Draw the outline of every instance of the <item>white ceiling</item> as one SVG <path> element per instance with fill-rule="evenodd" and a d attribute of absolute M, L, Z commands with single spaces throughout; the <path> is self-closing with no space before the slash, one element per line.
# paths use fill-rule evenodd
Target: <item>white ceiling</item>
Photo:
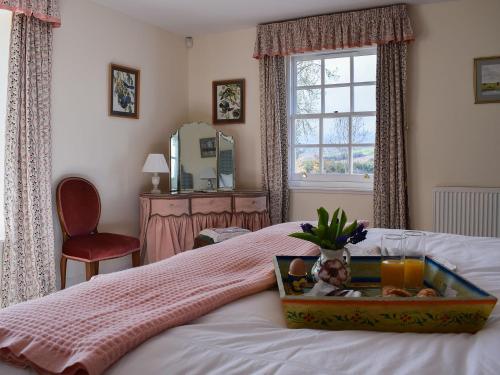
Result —
<path fill-rule="evenodd" d="M 202 34 L 235 30 L 254 26 L 261 23 L 319 14 L 393 4 L 399 1 L 396 0 L 268 0 L 117 0 L 92 0 L 95 2 L 175 33 L 186 36 L 193 36 Z M 447 0 L 405 0 L 400 2 L 416 4 L 438 2 Z"/>

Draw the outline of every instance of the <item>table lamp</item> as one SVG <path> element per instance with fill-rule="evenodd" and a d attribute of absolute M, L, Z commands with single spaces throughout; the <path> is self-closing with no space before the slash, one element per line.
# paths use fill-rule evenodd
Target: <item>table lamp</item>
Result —
<path fill-rule="evenodd" d="M 152 194 L 157 194 L 162 193 L 158 187 L 160 182 L 160 178 L 158 173 L 169 173 L 169 168 L 165 158 L 163 154 L 149 154 L 144 164 L 142 171 L 149 173 L 154 173 L 152 179 L 153 188 L 151 191 Z"/>
<path fill-rule="evenodd" d="M 210 167 L 206 167 L 208 168 L 203 169 L 200 174 L 200 179 L 208 180 L 208 187 L 210 190 L 214 189 L 212 179 L 216 179 L 216 176 L 215 169 Z"/>

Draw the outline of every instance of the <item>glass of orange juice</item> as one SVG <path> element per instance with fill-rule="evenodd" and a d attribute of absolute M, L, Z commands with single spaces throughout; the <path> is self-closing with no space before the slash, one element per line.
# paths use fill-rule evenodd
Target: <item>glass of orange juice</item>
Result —
<path fill-rule="evenodd" d="M 401 234 L 384 234 L 382 238 L 381 249 L 381 286 L 392 286 L 398 288 L 404 288 L 404 276 L 405 266 L 404 262 L 403 239 L 405 237 Z"/>
<path fill-rule="evenodd" d="M 405 269 L 404 274 L 405 281 L 404 286 L 408 289 L 421 289 L 423 286 L 425 262 L 426 240 L 426 236 L 424 232 L 411 230 L 413 231 L 404 231 L 403 247 L 405 255 Z"/>

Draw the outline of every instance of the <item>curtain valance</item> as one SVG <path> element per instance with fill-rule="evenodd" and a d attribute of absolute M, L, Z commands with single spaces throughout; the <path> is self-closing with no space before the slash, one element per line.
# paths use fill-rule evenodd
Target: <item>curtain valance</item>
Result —
<path fill-rule="evenodd" d="M 414 39 L 412 28 L 406 5 L 401 4 L 392 6 L 309 17 L 288 21 L 259 25 L 257 29 L 257 38 L 253 57 L 259 59 L 265 56 L 281 56 L 312 51 L 329 50 L 385 44 L 392 42 L 408 42 Z"/>
<path fill-rule="evenodd" d="M 16 13 L 22 13 L 28 16 L 32 16 L 45 22 L 51 23 L 55 27 L 59 27 L 61 24 L 59 9 L 59 0 L 0 0 L 0 9 L 5 9 L 10 10 Z"/>

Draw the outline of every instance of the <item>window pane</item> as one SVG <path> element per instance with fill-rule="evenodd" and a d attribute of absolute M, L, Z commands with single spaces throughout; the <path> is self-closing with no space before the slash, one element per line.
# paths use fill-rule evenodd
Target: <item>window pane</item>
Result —
<path fill-rule="evenodd" d="M 376 81 L 376 65 L 377 59 L 376 55 L 369 55 L 365 56 L 354 56 L 354 81 L 359 82 Z"/>
<path fill-rule="evenodd" d="M 350 87 L 337 87 L 335 88 L 329 88 L 325 89 L 325 113 L 350 112 Z"/>
<path fill-rule="evenodd" d="M 301 89 L 296 91 L 297 94 L 296 99 L 296 113 L 301 114 L 312 114 L 321 112 L 321 89 Z"/>
<path fill-rule="evenodd" d="M 319 144 L 319 119 L 299 119 L 295 121 L 295 144 Z"/>
<path fill-rule="evenodd" d="M 341 58 L 325 59 L 325 84 L 335 84 L 350 83 L 350 58 L 348 57 Z"/>
<path fill-rule="evenodd" d="M 349 117 L 343 117 L 341 118 L 332 118 L 324 119 L 323 124 L 323 143 L 328 144 L 349 144 Z"/>
<path fill-rule="evenodd" d="M 295 173 L 317 174 L 320 172 L 319 153 L 319 148 L 313 147 L 308 148 L 295 148 Z"/>
<path fill-rule="evenodd" d="M 374 146 L 368 146 L 364 147 L 352 147 L 353 159 L 353 174 L 373 174 L 374 168 Z"/>
<path fill-rule="evenodd" d="M 307 61 L 297 61 L 296 65 L 297 79 L 297 86 L 302 86 L 321 85 L 321 60 L 309 60 Z"/>
<path fill-rule="evenodd" d="M 344 174 L 349 173 L 349 168 L 348 147 L 332 147 L 330 148 L 323 148 L 323 159 L 324 173 L 339 173 Z"/>
<path fill-rule="evenodd" d="M 375 85 L 371 85 L 367 86 L 360 86 L 354 87 L 354 112 L 361 112 L 376 111 L 376 98 L 375 100 L 376 94 Z"/>
<path fill-rule="evenodd" d="M 356 144 L 363 143 L 375 143 L 376 120 L 376 116 L 365 116 L 361 117 L 352 117 L 352 143 Z"/>

